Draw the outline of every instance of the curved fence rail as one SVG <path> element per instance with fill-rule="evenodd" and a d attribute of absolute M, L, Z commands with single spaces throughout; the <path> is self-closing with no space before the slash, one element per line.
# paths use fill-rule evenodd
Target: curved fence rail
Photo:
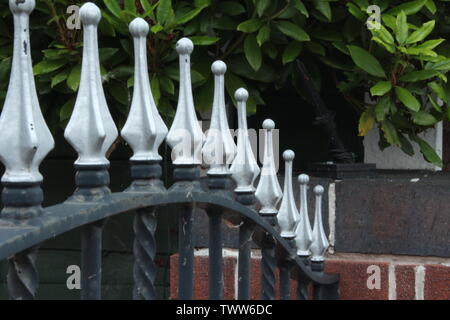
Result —
<path fill-rule="evenodd" d="M 41 114 L 33 77 L 29 41 L 28 21 L 35 4 L 35 0 L 9 1 L 11 12 L 14 16 L 15 30 L 13 61 L 9 90 L 0 119 L 0 130 L 5 133 L 0 139 L 0 159 L 7 168 L 2 180 L 4 186 L 2 197 L 4 206 L 0 218 L 0 258 L 9 260 L 7 283 L 11 299 L 34 299 L 38 288 L 36 261 L 41 243 L 77 228 L 82 227 L 81 250 L 81 299 L 101 299 L 102 230 L 109 217 L 120 214 L 134 213 L 134 286 L 133 295 L 134 299 L 155 299 L 156 210 L 161 206 L 174 205 L 179 219 L 179 299 L 193 299 L 194 272 L 193 215 L 196 208 L 206 209 L 209 219 L 209 293 L 211 299 L 223 299 L 222 241 L 221 226 L 224 219 L 239 227 L 238 299 L 250 299 L 250 263 L 252 240 L 262 249 L 262 298 L 275 299 L 275 273 L 280 270 L 280 299 L 290 299 L 291 281 L 298 281 L 297 299 L 338 299 L 339 276 L 324 273 L 324 255 L 329 245 L 323 228 L 321 205 L 324 190 L 320 185 L 315 187 L 316 203 L 314 226 L 310 225 L 306 198 L 309 179 L 305 174 L 299 177 L 301 207 L 297 211 L 292 186 L 292 164 L 295 154 L 290 149 L 283 154 L 286 164 L 284 189 L 279 185 L 275 168 L 272 133 L 276 123 L 268 119 L 262 124 L 266 134 L 263 167 L 259 169 L 250 144 L 246 118 L 247 91 L 242 88 L 236 91 L 239 128 L 236 146 L 229 130 L 225 109 L 224 80 L 227 64 L 218 60 L 211 66 L 215 77 L 215 90 L 211 126 L 205 136 L 198 123 L 193 103 L 190 69 L 190 55 L 195 47 L 187 37 L 178 41 L 176 49 L 180 58 L 180 82 L 178 108 L 172 127 L 168 129 L 158 113 L 150 88 L 145 41 L 150 26 L 139 17 L 129 24 L 135 47 L 135 77 L 133 98 L 128 119 L 120 134 L 135 152 L 131 160 L 132 185 L 122 193 L 110 193 L 108 163 L 105 155 L 119 134 L 109 112 L 103 92 L 97 41 L 97 28 L 102 12 L 92 3 L 86 3 L 79 12 L 84 29 L 84 46 L 80 87 L 74 110 L 65 132 L 65 137 L 78 153 L 75 192 L 65 203 L 43 209 L 42 177 L 38 169 L 41 162 L 53 147 L 53 139 Z M 164 141 L 172 148 L 174 184 L 167 190 L 161 180 L 161 157 L 157 150 Z M 200 178 L 200 166 L 204 162 L 210 167 L 203 184 Z M 253 182 L 261 175 L 256 190 Z"/>

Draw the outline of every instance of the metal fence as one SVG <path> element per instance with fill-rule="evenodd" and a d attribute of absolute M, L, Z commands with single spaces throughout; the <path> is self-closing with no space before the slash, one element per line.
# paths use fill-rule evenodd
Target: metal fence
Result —
<path fill-rule="evenodd" d="M 137 18 L 130 25 L 130 32 L 134 40 L 135 58 L 135 74 L 134 91 L 129 117 L 120 134 L 135 152 L 131 160 L 132 184 L 124 192 L 110 193 L 108 163 L 105 155 L 119 134 L 109 112 L 102 86 L 96 28 L 101 18 L 100 8 L 88 2 L 79 10 L 84 32 L 84 47 L 80 87 L 72 116 L 65 131 L 65 138 L 80 155 L 76 161 L 76 190 L 68 200 L 58 205 L 42 208 L 43 194 L 40 186 L 43 180 L 38 167 L 55 144 L 41 113 L 33 76 L 29 35 L 29 17 L 35 6 L 35 0 L 8 1 L 14 18 L 14 49 L 10 84 L 0 120 L 0 159 L 5 166 L 2 199 L 4 207 L 0 217 L 0 259 L 9 259 L 7 285 L 11 299 L 34 299 L 38 288 L 36 261 L 40 243 L 82 226 L 81 277 L 81 299 L 101 299 L 102 229 L 109 217 L 130 212 L 135 214 L 134 227 L 134 299 L 155 299 L 156 209 L 164 205 L 174 205 L 179 216 L 179 299 L 191 299 L 193 295 L 194 246 L 192 241 L 193 213 L 197 207 L 205 209 L 209 217 L 209 295 L 211 299 L 222 299 L 223 287 L 221 223 L 225 220 L 239 226 L 238 299 L 250 299 L 250 265 L 252 240 L 260 246 L 262 254 L 262 298 L 275 299 L 275 272 L 280 271 L 280 298 L 289 300 L 292 281 L 298 282 L 297 299 L 338 299 L 338 276 L 324 273 L 324 257 L 328 243 L 322 224 L 321 199 L 324 189 L 320 186 L 315 186 L 316 206 L 314 226 L 310 226 L 307 204 L 308 175 L 300 175 L 301 205 L 297 211 L 292 188 L 292 163 L 295 152 L 288 150 L 283 155 L 286 164 L 284 190 L 279 186 L 275 169 L 272 135 L 275 124 L 270 120 L 265 120 L 265 155 L 261 172 L 254 157 L 249 140 L 246 118 L 247 90 L 239 89 L 236 93 L 239 129 L 236 146 L 229 129 L 225 109 L 224 85 L 225 63 L 217 60 L 212 67 L 215 78 L 215 92 L 210 130 L 204 135 L 196 118 L 191 87 L 190 62 L 193 45 L 187 37 L 179 40 L 176 47 L 180 60 L 180 82 L 178 106 L 172 126 L 169 131 L 158 112 L 150 89 L 146 51 L 146 37 L 150 28 L 143 19 Z M 160 178 L 162 173 L 158 149 L 164 141 L 172 148 L 174 184 L 167 190 Z M 200 180 L 200 165 L 205 162 L 210 165 L 205 186 Z M 253 182 L 262 173 L 256 190 Z"/>

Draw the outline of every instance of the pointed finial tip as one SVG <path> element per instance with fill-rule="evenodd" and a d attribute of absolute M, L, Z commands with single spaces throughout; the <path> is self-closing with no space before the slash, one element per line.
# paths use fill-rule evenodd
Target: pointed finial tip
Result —
<path fill-rule="evenodd" d="M 301 174 L 298 178 L 299 183 L 302 184 L 308 184 L 310 179 L 309 180 L 309 176 L 305 174 Z"/>
<path fill-rule="evenodd" d="M 144 37 L 148 35 L 149 31 L 149 26 L 147 22 L 144 19 L 140 18 L 135 18 L 129 25 L 129 30 L 132 36 L 137 37 Z"/>
<path fill-rule="evenodd" d="M 284 160 L 289 162 L 294 160 L 295 156 L 295 152 L 291 150 L 286 150 L 283 154 L 283 156 Z"/>
<path fill-rule="evenodd" d="M 219 60 L 213 63 L 211 69 L 214 74 L 218 76 L 223 75 L 225 74 L 227 70 L 227 66 L 223 61 Z"/>
<path fill-rule="evenodd" d="M 81 22 L 85 25 L 98 25 L 101 19 L 101 12 L 98 6 L 91 2 L 86 2 L 81 8 L 79 13 L 80 15 Z"/>
<path fill-rule="evenodd" d="M 9 0 L 9 4 L 10 10 L 14 13 L 25 13 L 29 14 L 34 10 L 35 6 L 35 0 Z"/>
<path fill-rule="evenodd" d="M 324 192 L 324 187 L 320 185 L 317 185 L 314 189 L 314 193 L 317 195 L 322 195 Z"/>
<path fill-rule="evenodd" d="M 181 55 L 190 54 L 193 52 L 194 46 L 193 42 L 188 38 L 182 38 L 177 42 L 176 47 L 177 52 Z"/>
<path fill-rule="evenodd" d="M 243 88 L 239 88 L 235 93 L 235 99 L 240 102 L 246 102 L 248 100 L 249 94 L 247 90 Z"/>
<path fill-rule="evenodd" d="M 275 123 L 274 121 L 270 119 L 266 119 L 263 123 L 263 129 L 268 130 L 273 130 L 275 127 Z"/>

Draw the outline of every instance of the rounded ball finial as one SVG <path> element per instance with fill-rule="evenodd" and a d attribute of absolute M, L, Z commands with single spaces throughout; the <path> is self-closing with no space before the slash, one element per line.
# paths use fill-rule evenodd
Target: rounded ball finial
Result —
<path fill-rule="evenodd" d="M 289 162 L 294 160 L 295 156 L 295 152 L 291 150 L 286 150 L 285 152 L 284 150 L 283 156 L 284 160 Z"/>
<path fill-rule="evenodd" d="M 176 47 L 177 52 L 181 55 L 190 54 L 193 52 L 194 47 L 193 43 L 190 39 L 186 38 L 182 38 L 177 42 Z"/>
<path fill-rule="evenodd" d="M 79 14 L 80 12 L 80 19 L 84 26 L 85 25 L 98 25 L 101 19 L 101 12 L 98 6 L 91 2 L 86 2 L 81 8 Z"/>
<path fill-rule="evenodd" d="M 218 76 L 223 75 L 225 74 L 227 70 L 227 66 L 223 61 L 219 60 L 213 63 L 211 69 L 214 74 Z"/>
<path fill-rule="evenodd" d="M 235 99 L 239 102 L 246 102 L 248 100 L 249 94 L 247 90 L 243 88 L 239 88 L 235 93 Z"/>
<path fill-rule="evenodd" d="M 310 179 L 309 180 L 309 176 L 305 174 L 301 174 L 300 176 L 299 174 L 298 180 L 300 184 L 308 184 Z"/>
<path fill-rule="evenodd" d="M 322 195 L 324 192 L 324 187 L 320 185 L 317 185 L 314 189 L 314 193 L 317 195 Z"/>
<path fill-rule="evenodd" d="M 275 123 L 274 121 L 270 119 L 266 119 L 263 123 L 263 129 L 269 130 L 273 130 L 275 127 Z"/>
<path fill-rule="evenodd" d="M 14 13 L 22 13 L 31 14 L 35 7 L 35 0 L 24 0 L 18 1 L 20 0 L 9 0 L 9 4 L 10 10 Z"/>
<path fill-rule="evenodd" d="M 147 22 L 144 19 L 140 18 L 135 18 L 129 25 L 129 30 L 132 36 L 137 37 L 146 37 L 148 34 L 149 30 L 149 26 Z"/>

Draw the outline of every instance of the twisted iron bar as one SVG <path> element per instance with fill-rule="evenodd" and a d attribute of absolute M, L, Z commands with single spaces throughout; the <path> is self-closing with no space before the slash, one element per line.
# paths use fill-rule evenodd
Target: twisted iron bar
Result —
<path fill-rule="evenodd" d="M 38 252 L 38 245 L 15 255 L 9 259 L 9 268 L 7 276 L 7 284 L 10 297 L 13 300 L 34 300 L 35 298 L 38 287 L 38 273 L 36 265 L 36 260 Z"/>
<path fill-rule="evenodd" d="M 262 260 L 261 266 L 262 272 L 262 298 L 265 300 L 275 300 L 275 272 L 277 265 L 275 254 L 275 248 L 276 250 L 275 242 L 273 238 L 270 234 L 266 234 L 263 243 L 262 250 L 261 248 Z"/>
<path fill-rule="evenodd" d="M 309 294 L 308 290 L 309 284 L 301 281 L 299 280 L 297 284 L 297 289 L 296 294 L 297 292 L 297 300 L 308 300 L 309 296 Z"/>
<path fill-rule="evenodd" d="M 157 225 L 156 213 L 156 208 L 148 208 L 146 209 L 138 210 L 135 216 L 134 223 L 134 229 L 135 237 L 133 250 L 135 259 L 134 268 L 134 285 L 133 296 L 134 300 L 156 300 L 155 286 L 156 270 L 156 265 L 154 261 L 156 254 L 156 244 L 155 233 Z"/>

